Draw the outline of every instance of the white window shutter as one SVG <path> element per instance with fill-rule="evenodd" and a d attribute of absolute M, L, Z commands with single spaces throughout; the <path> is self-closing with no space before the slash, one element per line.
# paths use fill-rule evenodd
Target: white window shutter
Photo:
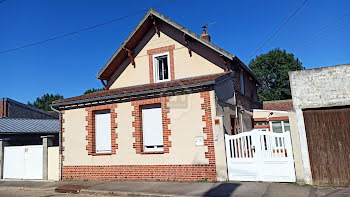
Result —
<path fill-rule="evenodd" d="M 151 106 L 145 107 L 142 110 L 142 118 L 143 138 L 143 142 L 144 146 L 162 146 L 163 144 L 163 138 L 162 117 L 162 113 L 161 108 L 159 105 L 153 106 L 155 105 Z"/>
<path fill-rule="evenodd" d="M 110 113 L 102 113 L 98 114 L 95 114 L 95 133 L 96 153 L 107 153 L 111 152 L 111 118 Z"/>

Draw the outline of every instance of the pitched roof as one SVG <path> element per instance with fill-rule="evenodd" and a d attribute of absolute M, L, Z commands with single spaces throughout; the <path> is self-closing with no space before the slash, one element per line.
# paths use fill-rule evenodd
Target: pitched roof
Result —
<path fill-rule="evenodd" d="M 258 81 L 257 78 L 251 70 L 242 62 L 235 56 L 221 48 L 206 40 L 201 38 L 200 36 L 182 26 L 151 8 L 142 19 L 117 50 L 107 62 L 99 72 L 95 78 L 101 79 L 105 79 L 110 77 L 121 63 L 127 58 L 127 52 L 123 48 L 125 47 L 129 49 L 133 49 L 141 40 L 147 32 L 153 25 L 151 18 L 151 16 L 161 20 L 182 32 L 193 39 L 215 51 L 219 54 L 222 55 L 230 60 L 237 60 L 243 67 L 246 70 Z"/>
<path fill-rule="evenodd" d="M 102 100 L 102 97 L 108 97 L 110 98 L 118 96 L 119 97 L 133 96 L 158 91 L 167 91 L 173 88 L 173 89 L 177 88 L 178 89 L 206 85 L 214 84 L 216 80 L 221 79 L 219 78 L 224 77 L 223 80 L 232 77 L 232 73 L 218 73 L 220 74 L 215 74 L 196 77 L 186 78 L 172 81 L 164 82 L 149 84 L 133 86 L 122 88 L 113 89 L 102 91 L 92 93 L 65 99 L 58 100 L 53 102 L 53 106 L 65 106 L 63 105 L 82 103 L 88 100 L 91 101 L 97 101 Z"/>
<path fill-rule="evenodd" d="M 1 118 L 0 121 L 0 133 L 58 133 L 59 131 L 59 120 L 55 119 L 19 119 L 5 118 Z"/>

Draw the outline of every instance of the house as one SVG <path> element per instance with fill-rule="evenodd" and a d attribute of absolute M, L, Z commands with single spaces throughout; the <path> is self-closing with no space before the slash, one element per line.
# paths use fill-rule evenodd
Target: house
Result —
<path fill-rule="evenodd" d="M 58 162 L 59 156 L 58 152 L 59 124 L 58 115 L 47 112 L 21 103 L 8 98 L 0 98 L 0 178 L 5 179 L 43 179 L 58 180 Z"/>
<path fill-rule="evenodd" d="M 341 65 L 290 72 L 289 75 L 290 80 L 293 104 L 296 115 L 296 123 L 299 134 L 303 167 L 306 183 L 321 186 L 350 186 L 350 95 L 350 64 Z"/>
<path fill-rule="evenodd" d="M 154 10 L 150 9 L 120 47 L 112 56 L 97 75 L 107 90 L 55 101 L 52 106 L 60 110 L 62 117 L 62 179 L 83 180 L 159 180 L 166 181 L 227 180 L 227 172 L 224 134 L 240 133 L 252 129 L 252 109 L 261 107 L 257 100 L 257 79 L 250 69 L 235 56 L 213 44 L 204 28 L 201 37 Z"/>

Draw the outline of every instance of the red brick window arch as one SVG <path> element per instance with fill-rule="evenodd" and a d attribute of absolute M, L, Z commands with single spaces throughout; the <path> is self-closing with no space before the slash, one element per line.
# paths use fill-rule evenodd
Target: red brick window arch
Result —
<path fill-rule="evenodd" d="M 169 153 L 169 149 L 171 146 L 171 142 L 169 139 L 170 134 L 171 136 L 171 131 L 169 127 L 170 122 L 170 118 L 168 118 L 169 108 L 167 104 L 169 101 L 169 97 L 162 97 L 160 98 L 155 98 L 151 99 L 141 100 L 132 101 L 131 104 L 134 108 L 132 112 L 132 116 L 134 117 L 134 122 L 133 120 L 132 125 L 134 128 L 133 136 L 135 140 L 133 144 L 133 148 L 135 149 L 137 154 L 152 154 Z M 152 104 L 159 104 L 161 105 L 162 117 L 163 139 L 163 151 L 151 152 L 147 152 L 143 150 L 143 142 L 142 119 L 142 107 L 147 105 L 151 105 Z"/>
<path fill-rule="evenodd" d="M 88 123 L 87 127 L 86 125 L 87 134 L 86 138 L 87 142 L 86 149 L 88 151 L 88 155 L 107 155 L 116 154 L 116 150 L 118 149 L 118 145 L 116 142 L 117 137 L 118 139 L 118 135 L 116 132 L 117 124 L 115 121 L 116 117 L 117 119 L 117 114 L 115 111 L 116 107 L 117 109 L 117 104 L 107 104 L 109 105 L 104 105 L 89 107 L 85 108 L 88 113 L 87 117 L 86 115 L 86 120 Z M 109 109 L 111 121 L 111 152 L 107 153 L 100 153 L 96 152 L 96 140 L 95 135 L 96 137 L 95 124 L 95 114 Z"/>
<path fill-rule="evenodd" d="M 164 53 L 168 53 L 168 61 L 170 65 L 168 65 L 169 67 L 169 71 L 170 79 L 168 80 L 175 80 L 174 63 L 174 53 L 175 45 L 169 45 L 171 46 L 167 46 L 153 49 L 147 50 L 147 54 L 149 55 L 149 72 L 150 82 L 151 84 L 156 82 L 155 79 L 155 73 L 157 72 L 154 67 L 154 56 L 158 54 Z"/>

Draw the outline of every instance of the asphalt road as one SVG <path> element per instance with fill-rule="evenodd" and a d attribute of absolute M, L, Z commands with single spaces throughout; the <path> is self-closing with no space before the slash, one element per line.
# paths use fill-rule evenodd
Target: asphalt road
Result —
<path fill-rule="evenodd" d="M 104 195 L 98 195 L 78 194 L 70 194 L 58 193 L 51 191 L 42 191 L 36 189 L 22 188 L 10 188 L 0 187 L 0 196 L 3 197 L 67 197 L 71 196 L 80 197 L 85 197 L 102 196 L 106 196 Z"/>

